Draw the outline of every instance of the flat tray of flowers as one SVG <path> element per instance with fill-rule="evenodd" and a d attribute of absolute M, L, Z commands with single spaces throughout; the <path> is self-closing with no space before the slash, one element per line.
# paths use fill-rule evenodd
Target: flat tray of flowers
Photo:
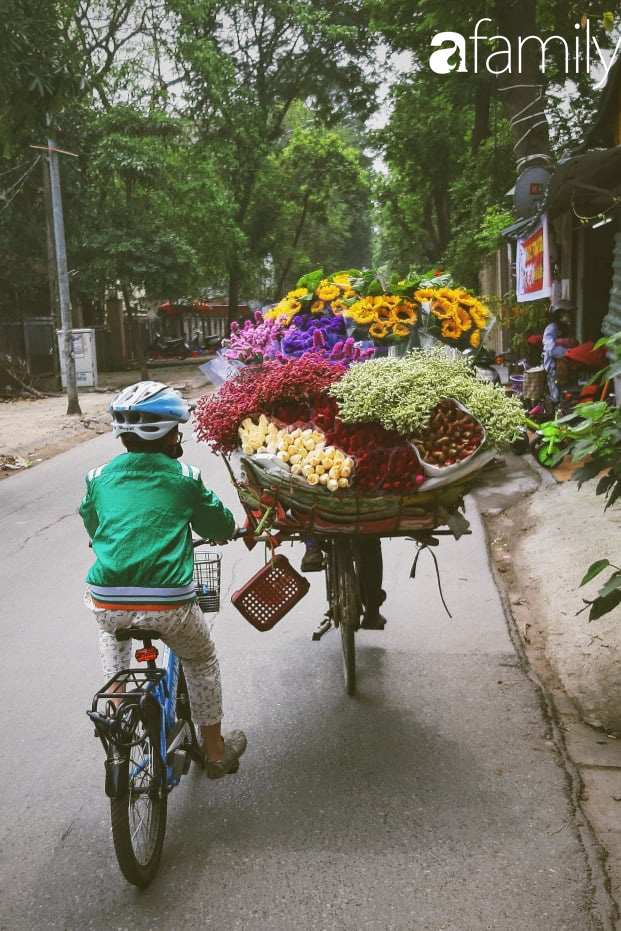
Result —
<path fill-rule="evenodd" d="M 257 521 L 267 508 L 279 506 L 269 524 L 276 530 L 313 531 L 328 535 L 359 533 L 383 536 L 404 534 L 446 526 L 464 526 L 454 520 L 456 512 L 463 510 L 463 498 L 480 472 L 496 458 L 496 450 L 481 452 L 477 460 L 465 466 L 459 478 L 435 479 L 428 482 L 429 488 L 425 491 L 403 494 L 392 492 L 360 492 L 345 488 L 334 494 L 327 494 L 322 485 L 309 485 L 301 478 L 257 456 L 231 457 L 239 479 L 235 484 L 242 503 Z"/>

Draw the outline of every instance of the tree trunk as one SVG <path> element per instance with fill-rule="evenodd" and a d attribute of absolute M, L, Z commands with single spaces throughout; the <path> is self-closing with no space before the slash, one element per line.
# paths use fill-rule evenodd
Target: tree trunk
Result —
<path fill-rule="evenodd" d="M 471 143 L 471 151 L 474 156 L 483 141 L 488 138 L 490 134 L 489 123 L 491 96 L 491 86 L 489 81 L 485 79 L 485 76 L 480 76 L 475 92 L 474 109 L 474 122 Z"/>
<path fill-rule="evenodd" d="M 310 192 L 306 191 L 304 196 L 301 214 L 299 219 L 289 253 L 289 257 L 284 266 L 280 276 L 274 294 L 279 295 L 283 294 L 285 285 L 285 281 L 290 269 L 295 251 L 304 227 L 307 214 L 310 196 Z"/>
<path fill-rule="evenodd" d="M 229 263 L 228 301 L 227 321 L 229 333 L 226 335 L 230 335 L 231 323 L 236 320 L 238 315 L 240 275 L 239 264 L 236 256 L 234 256 Z"/>
<path fill-rule="evenodd" d="M 514 153 L 518 174 L 531 164 L 544 164 L 549 162 L 550 147 L 548 123 L 545 111 L 545 99 L 542 75 L 540 70 L 541 56 L 541 46 L 535 41 L 523 42 L 521 49 L 517 38 L 537 35 L 536 12 L 536 0 L 499 0 L 495 6 L 501 33 L 509 40 L 511 48 L 511 68 L 499 76 L 499 87 L 502 104 L 511 126 Z M 517 69 L 521 57 L 521 69 Z"/>
<path fill-rule="evenodd" d="M 141 381 L 149 380 L 149 376 L 147 364 L 144 353 L 144 348 L 141 336 L 137 329 L 132 307 L 128 288 L 124 285 L 122 292 L 127 315 L 130 325 L 130 345 L 139 363 Z"/>

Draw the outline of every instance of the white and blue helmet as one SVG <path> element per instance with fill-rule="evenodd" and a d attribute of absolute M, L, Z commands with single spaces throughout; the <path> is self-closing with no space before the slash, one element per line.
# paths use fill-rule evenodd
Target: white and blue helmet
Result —
<path fill-rule="evenodd" d="M 133 433 L 145 440 L 156 440 L 164 436 L 180 423 L 188 422 L 190 415 L 190 408 L 187 402 L 173 389 L 163 383 L 151 381 L 143 381 L 124 388 L 111 402 L 109 408 L 112 413 L 112 425 L 114 436 L 118 437 L 123 433 Z"/>

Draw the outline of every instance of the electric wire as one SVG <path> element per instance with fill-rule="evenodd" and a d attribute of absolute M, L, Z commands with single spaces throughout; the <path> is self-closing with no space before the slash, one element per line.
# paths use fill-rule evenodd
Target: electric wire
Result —
<path fill-rule="evenodd" d="M 9 207 L 15 198 L 22 190 L 28 178 L 41 159 L 41 156 L 36 156 L 33 162 L 24 174 L 12 185 L 11 185 L 3 195 L 6 200 L 5 204 L 0 209 L 0 215 Z M 13 192 L 12 196 L 7 196 L 12 190 Z"/>

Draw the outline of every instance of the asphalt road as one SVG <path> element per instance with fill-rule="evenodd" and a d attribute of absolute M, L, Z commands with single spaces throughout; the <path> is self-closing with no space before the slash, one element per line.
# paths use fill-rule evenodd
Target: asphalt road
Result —
<path fill-rule="evenodd" d="M 490 570 L 482 526 L 472 500 L 467 508 L 473 534 L 459 541 L 443 540 L 438 552 L 443 589 L 453 619 L 442 608 L 430 554 L 422 554 L 415 581 L 408 578 L 414 545 L 406 540 L 384 541 L 388 628 L 357 634 L 359 686 L 356 698 L 345 696 L 338 633 L 311 643 L 311 634 L 323 613 L 323 578 L 314 574 L 310 594 L 270 632 L 258 633 L 231 607 L 228 596 L 262 564 L 262 554 L 237 543 L 223 549 L 223 608 L 214 623 L 225 689 L 225 724 L 247 730 L 249 745 L 238 776 L 211 783 L 193 769 L 169 799 L 168 828 L 160 874 L 146 893 L 128 886 L 119 874 L 112 850 L 101 750 L 84 713 L 101 679 L 94 623 L 82 603 L 83 579 L 92 557 L 77 513 L 85 471 L 116 454 L 117 443 L 107 434 L 0 483 L 0 563 L 2 575 L 2 774 L 0 928 L 12 931 L 43 929 L 246 929 L 250 931 L 424 931 L 589 931 L 609 926 L 599 912 L 598 884 L 570 798 L 570 785 L 534 687 L 516 655 Z M 185 459 L 201 466 L 206 479 L 241 518 L 241 510 L 221 463 L 190 441 Z M 300 547 L 284 551 L 298 566 Z"/>

